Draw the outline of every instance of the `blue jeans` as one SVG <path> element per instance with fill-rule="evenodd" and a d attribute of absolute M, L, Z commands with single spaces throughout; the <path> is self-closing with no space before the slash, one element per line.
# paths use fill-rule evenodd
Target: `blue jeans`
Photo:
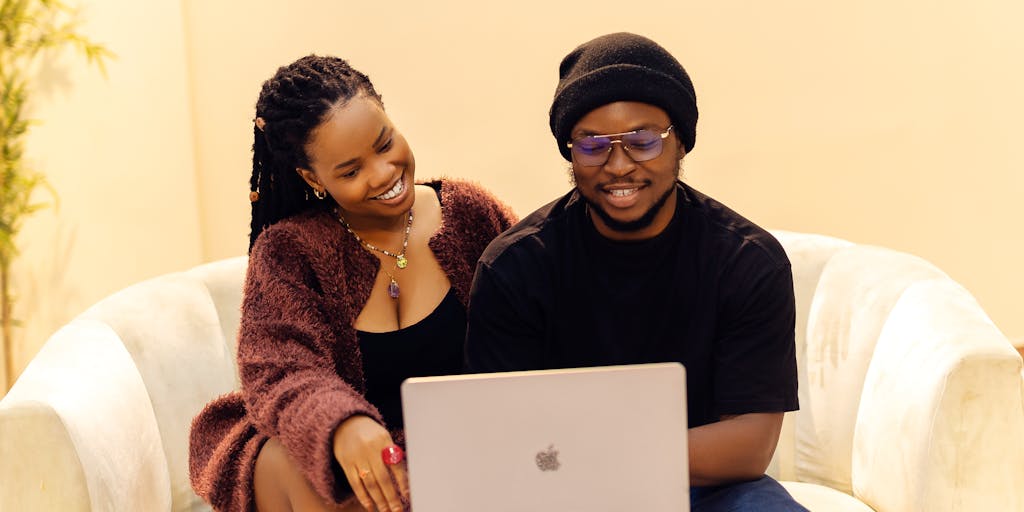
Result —
<path fill-rule="evenodd" d="M 769 512 L 809 512 L 806 508 L 797 503 L 785 489 L 776 481 L 767 475 L 757 480 L 719 486 L 703 487 L 694 487 L 690 489 L 691 512 L 744 512 L 748 511 Z"/>

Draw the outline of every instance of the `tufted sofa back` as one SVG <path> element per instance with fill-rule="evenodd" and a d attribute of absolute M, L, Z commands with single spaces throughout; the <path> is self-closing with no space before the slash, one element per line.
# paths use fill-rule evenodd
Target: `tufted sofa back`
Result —
<path fill-rule="evenodd" d="M 130 286 L 98 302 L 51 337 L 0 404 L 0 510 L 210 510 L 192 491 L 187 474 L 188 434 L 191 419 L 213 397 L 234 389 L 237 381 L 234 352 L 246 258 L 240 257 L 196 267 L 188 271 L 165 275 Z"/>
<path fill-rule="evenodd" d="M 1023 492 L 1005 492 L 1021 479 L 1024 456 L 1024 422 L 1020 358 L 969 293 L 933 265 L 918 257 L 885 248 L 859 245 L 820 235 L 775 231 L 793 264 L 797 311 L 796 332 L 801 410 L 788 414 L 770 473 L 779 479 L 818 484 L 851 494 L 876 510 L 1024 510 Z M 987 437 L 999 434 L 1009 439 L 1004 443 Z"/>

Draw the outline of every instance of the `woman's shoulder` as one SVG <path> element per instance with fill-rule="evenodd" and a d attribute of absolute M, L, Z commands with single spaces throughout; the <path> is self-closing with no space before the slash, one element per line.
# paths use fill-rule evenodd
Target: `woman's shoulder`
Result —
<path fill-rule="evenodd" d="M 439 197 L 442 205 L 446 207 L 454 203 L 487 203 L 496 202 L 495 196 L 478 182 L 468 179 L 443 176 L 443 177 L 418 182 L 418 184 L 427 186 L 435 190 Z"/>
<path fill-rule="evenodd" d="M 455 194 L 470 194 L 482 192 L 488 193 L 484 187 L 477 181 L 459 177 L 444 176 L 440 178 L 432 181 L 432 183 L 437 183 L 441 190 L 447 189 Z"/>
<path fill-rule="evenodd" d="M 439 192 L 442 209 L 446 211 L 445 220 L 450 218 L 456 221 L 472 221 L 478 219 L 482 216 L 499 223 L 503 226 L 502 230 L 515 221 L 516 217 L 510 208 L 500 200 L 489 190 L 477 182 L 469 179 L 444 177 L 425 184 L 436 187 Z"/>
<path fill-rule="evenodd" d="M 257 258 L 263 255 L 271 256 L 282 252 L 292 254 L 296 253 L 306 254 L 313 250 L 330 242 L 337 234 L 339 230 L 335 224 L 337 220 L 327 211 L 310 211 L 291 216 L 275 223 L 262 231 L 253 246 L 251 257 Z"/>

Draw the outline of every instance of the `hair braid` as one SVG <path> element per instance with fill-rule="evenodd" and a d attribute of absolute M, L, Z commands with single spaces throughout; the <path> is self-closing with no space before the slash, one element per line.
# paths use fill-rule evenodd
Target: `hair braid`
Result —
<path fill-rule="evenodd" d="M 309 210 L 333 207 L 333 200 L 319 200 L 311 196 L 309 188 L 295 169 L 309 167 L 309 158 L 305 151 L 311 133 L 323 120 L 330 109 L 339 104 L 343 104 L 360 93 L 382 103 L 381 98 L 366 75 L 354 69 L 344 60 L 336 57 L 309 55 L 278 69 L 274 76 L 263 84 L 256 106 L 256 115 L 262 125 L 254 128 L 252 175 L 250 181 L 252 212 L 249 251 L 264 229 L 283 219 Z"/>

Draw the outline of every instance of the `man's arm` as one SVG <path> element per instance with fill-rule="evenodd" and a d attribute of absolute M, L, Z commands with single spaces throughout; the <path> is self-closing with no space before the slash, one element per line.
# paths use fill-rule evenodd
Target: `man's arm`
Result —
<path fill-rule="evenodd" d="M 772 458 L 782 427 L 783 413 L 753 413 L 725 416 L 718 422 L 690 429 L 688 435 L 690 485 L 705 486 L 719 485 L 731 482 L 757 479 L 764 474 Z"/>
<path fill-rule="evenodd" d="M 760 478 L 769 465 L 780 435 L 784 412 L 797 409 L 797 377 L 794 340 L 795 308 L 791 270 L 788 263 L 765 262 L 759 250 L 745 253 L 723 283 L 722 316 L 715 351 L 715 407 L 720 421 L 691 429 L 688 434 L 691 485 L 713 485 Z"/>

